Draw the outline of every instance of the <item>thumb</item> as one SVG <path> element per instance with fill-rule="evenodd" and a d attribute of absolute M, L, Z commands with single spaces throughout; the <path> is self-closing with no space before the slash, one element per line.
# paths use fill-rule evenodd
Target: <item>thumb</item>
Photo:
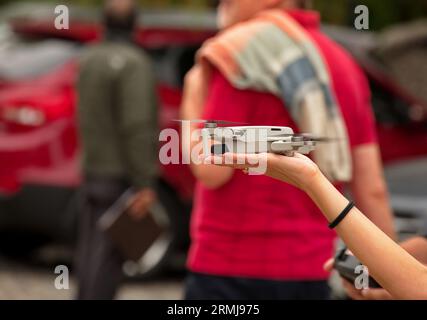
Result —
<path fill-rule="evenodd" d="M 387 300 L 391 299 L 391 297 L 388 293 L 388 292 L 383 289 L 364 289 L 361 291 L 361 295 L 366 299 L 371 300 Z"/>
<path fill-rule="evenodd" d="M 328 272 L 331 272 L 333 270 L 334 264 L 334 259 L 333 258 L 329 259 L 323 266 L 323 269 Z"/>

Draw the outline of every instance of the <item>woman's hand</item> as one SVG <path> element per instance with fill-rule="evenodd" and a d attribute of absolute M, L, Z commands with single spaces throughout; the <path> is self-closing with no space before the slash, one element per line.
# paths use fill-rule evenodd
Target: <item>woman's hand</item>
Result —
<path fill-rule="evenodd" d="M 389 292 L 383 289 L 365 289 L 359 290 L 352 284 L 348 281 L 341 277 L 343 287 L 348 297 L 354 300 L 392 300 L 393 298 Z M 330 258 L 324 265 L 324 271 L 331 272 L 334 268 L 334 258 Z"/>
<path fill-rule="evenodd" d="M 246 170 L 250 168 L 258 168 L 263 163 L 267 164 L 265 175 L 266 175 L 290 184 L 305 191 L 309 190 L 315 180 L 322 176 L 322 175 L 317 165 L 307 157 L 301 154 L 297 153 L 292 157 L 278 155 L 269 153 L 259 154 L 233 154 L 227 153 L 222 156 L 212 156 L 205 158 L 205 163 L 210 163 L 234 168 L 235 169 Z"/>
<path fill-rule="evenodd" d="M 138 221 L 144 218 L 148 213 L 150 208 L 156 200 L 156 192 L 151 189 L 147 189 L 139 190 L 133 198 L 131 202 L 130 210 L 128 212 L 131 217 L 135 220 Z"/>
<path fill-rule="evenodd" d="M 371 288 L 359 290 L 355 288 L 355 286 L 349 282 L 343 279 L 342 282 L 347 295 L 352 299 L 355 300 L 393 300 L 393 297 L 386 290 L 382 289 L 371 289 Z"/>

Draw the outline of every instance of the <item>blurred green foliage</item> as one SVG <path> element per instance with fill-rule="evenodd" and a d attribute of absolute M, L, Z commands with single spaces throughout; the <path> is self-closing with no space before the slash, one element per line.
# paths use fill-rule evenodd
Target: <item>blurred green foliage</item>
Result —
<path fill-rule="evenodd" d="M 329 23 L 347 25 L 353 23 L 355 16 L 354 9 L 357 5 L 362 4 L 367 5 L 370 10 L 370 24 L 372 29 L 380 29 L 384 27 L 395 23 L 417 19 L 422 17 L 427 18 L 427 0 L 313 0 L 315 9 L 320 11 L 324 21 Z M 158 8 L 187 8 L 193 10 L 200 10 L 211 7 L 214 7 L 218 0 L 138 0 L 143 7 Z M 47 1 L 60 4 L 73 4 L 93 6 L 97 6 L 102 4 L 103 0 L 34 0 L 31 2 L 45 2 Z M 29 0 L 0 0 L 0 4 L 11 2 L 27 1 Z"/>

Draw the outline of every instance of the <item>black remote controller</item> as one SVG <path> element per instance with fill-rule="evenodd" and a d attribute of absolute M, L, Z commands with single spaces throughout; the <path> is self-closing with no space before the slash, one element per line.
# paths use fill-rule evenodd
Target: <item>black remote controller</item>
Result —
<path fill-rule="evenodd" d="M 341 277 L 353 284 L 358 276 L 361 276 L 355 272 L 357 266 L 362 265 L 362 264 L 355 256 L 347 254 L 347 248 L 344 248 L 339 251 L 335 257 L 334 268 L 337 270 Z M 381 285 L 376 282 L 376 280 L 369 276 L 369 288 L 382 288 Z"/>

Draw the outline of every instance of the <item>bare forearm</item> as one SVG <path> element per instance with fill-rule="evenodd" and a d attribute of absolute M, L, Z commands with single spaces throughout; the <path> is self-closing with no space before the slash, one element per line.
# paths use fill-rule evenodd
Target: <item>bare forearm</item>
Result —
<path fill-rule="evenodd" d="M 423 237 L 415 237 L 417 238 L 413 238 L 401 243 L 401 247 L 403 248 L 409 253 L 416 259 L 425 265 L 427 265 L 427 239 Z"/>
<path fill-rule="evenodd" d="M 357 209 L 353 209 L 350 213 L 340 224 L 336 229 L 338 233 L 349 248 L 368 268 L 372 276 L 388 291 L 396 298 L 411 299 L 427 299 L 427 269 L 391 239 Z M 338 192 L 326 178 L 320 176 L 315 183 L 311 185 L 307 191 L 310 196 L 323 212 L 328 221 L 333 221 L 339 214 L 342 209 L 348 204 L 348 200 Z"/>
<path fill-rule="evenodd" d="M 210 165 L 205 165 L 193 162 L 198 158 L 198 154 L 193 154 L 203 150 L 198 150 L 198 145 L 200 145 L 201 137 L 194 134 L 200 128 L 196 125 L 192 123 L 188 129 L 182 132 L 182 136 L 185 154 L 190 154 L 190 167 L 192 172 L 196 179 L 208 188 L 215 189 L 223 185 L 231 179 L 234 170 L 230 168 L 223 168 Z M 203 113 L 203 108 L 208 91 L 202 78 L 201 70 L 198 66 L 194 66 L 186 76 L 185 81 L 181 112 L 180 115 L 183 120 L 192 120 L 201 118 Z"/>
<path fill-rule="evenodd" d="M 397 240 L 396 234 L 394 226 L 393 215 L 389 200 L 389 195 L 384 177 L 379 148 L 376 144 L 357 146 L 353 152 L 354 174 L 354 178 L 351 187 L 352 194 L 359 209 L 376 225 L 390 237 L 394 240 Z"/>
<path fill-rule="evenodd" d="M 427 268 L 419 262 L 390 238 L 357 209 L 353 208 L 345 218 L 337 225 L 336 230 L 352 252 L 368 267 L 371 274 L 394 298 L 409 299 L 427 299 Z M 348 204 L 348 200 L 323 176 L 318 167 L 306 156 L 297 153 L 292 157 L 287 157 L 270 154 L 246 155 L 244 164 L 238 163 L 239 158 L 243 155 L 225 155 L 220 158 L 216 156 L 214 160 L 222 160 L 226 162 L 221 165 L 239 169 L 245 169 L 254 167 L 253 163 L 259 163 L 267 158 L 268 163 L 266 175 L 290 184 L 306 192 L 317 205 L 329 222 L 334 221 Z M 232 162 L 227 165 L 227 161 Z"/>
<path fill-rule="evenodd" d="M 374 191 L 371 195 L 368 190 L 364 195 L 362 190 L 358 191 L 353 191 L 353 196 L 356 203 L 361 212 L 362 212 L 377 226 L 385 233 L 391 238 L 396 241 L 397 240 L 397 236 L 394 223 L 394 219 L 391 207 L 390 206 L 387 191 L 380 191 L 376 193 Z"/>
<path fill-rule="evenodd" d="M 206 187 L 210 189 L 216 189 L 222 186 L 228 182 L 232 178 L 234 171 L 232 168 L 213 166 L 215 165 L 206 165 L 201 163 L 198 157 L 202 154 L 198 144 L 201 142 L 192 140 L 184 143 L 189 149 L 184 151 L 188 154 L 191 154 L 190 159 L 190 168 L 195 178 L 200 182 Z M 193 127 L 190 132 L 190 137 L 197 128 Z M 184 139 L 188 139 L 188 137 L 183 137 Z"/>

